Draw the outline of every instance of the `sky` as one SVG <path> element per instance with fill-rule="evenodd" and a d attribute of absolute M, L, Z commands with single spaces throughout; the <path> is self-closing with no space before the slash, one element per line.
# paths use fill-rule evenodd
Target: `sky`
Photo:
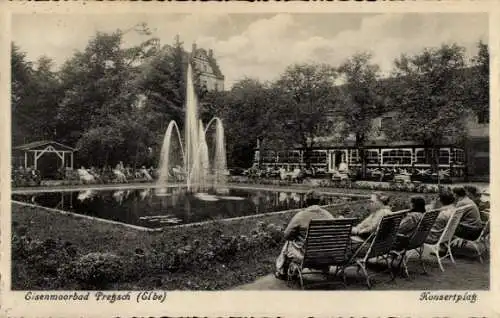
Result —
<path fill-rule="evenodd" d="M 199 47 L 213 50 L 222 71 L 226 78 L 225 85 L 228 89 L 237 81 L 245 77 L 255 78 L 264 81 L 275 80 L 290 65 L 295 63 L 316 62 L 338 66 L 347 58 L 358 52 L 371 52 L 375 63 L 379 64 L 383 74 L 390 74 L 394 59 L 403 54 L 414 54 L 428 47 L 436 47 L 446 43 L 456 43 L 466 48 L 469 58 L 476 54 L 478 40 L 488 43 L 488 18 L 487 14 L 453 13 L 404 13 L 382 14 L 336 13 L 310 14 L 211 14 L 190 15 L 184 14 L 95 14 L 91 15 L 61 14 L 19 14 L 12 17 L 12 39 L 32 62 L 44 55 L 54 59 L 56 69 L 77 51 L 82 50 L 97 31 L 112 32 L 118 29 L 129 30 L 139 23 L 145 22 L 153 32 L 152 36 L 159 38 L 162 45 L 173 43 L 177 34 L 189 52 L 194 42 Z M 124 39 L 124 46 L 132 46 L 144 41 L 148 37 L 132 32 L 127 32 Z"/>

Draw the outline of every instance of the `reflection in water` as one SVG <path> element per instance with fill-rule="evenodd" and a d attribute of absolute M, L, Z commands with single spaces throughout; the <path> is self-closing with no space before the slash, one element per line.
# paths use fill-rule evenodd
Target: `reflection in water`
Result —
<path fill-rule="evenodd" d="M 288 198 L 288 194 L 285 192 L 280 192 L 279 195 L 279 199 L 278 199 L 280 203 L 284 203 L 287 202 Z"/>
<path fill-rule="evenodd" d="M 304 206 L 303 194 L 294 192 L 290 193 L 285 192 L 257 191 L 230 189 L 228 195 L 219 195 L 211 193 L 187 193 L 184 187 L 168 189 L 165 194 L 158 196 L 152 189 L 120 190 L 106 190 L 100 191 L 92 190 L 58 193 L 42 193 L 34 195 L 13 195 L 13 199 L 29 202 L 52 208 L 57 208 L 91 216 L 154 228 L 180 223 L 190 223 L 223 218 L 229 218 L 255 214 L 299 208 Z M 343 202 L 347 202 L 347 198 L 330 197 L 324 196 L 322 204 L 329 204 Z"/>
<path fill-rule="evenodd" d="M 198 199 L 204 201 L 218 201 L 219 199 L 214 195 L 213 195 L 206 193 L 198 192 L 200 193 L 195 193 L 193 196 Z"/>
<path fill-rule="evenodd" d="M 117 191 L 113 193 L 113 197 L 115 198 L 116 202 L 120 203 L 121 204 L 123 203 L 124 195 L 124 191 L 122 190 L 118 190 L 120 191 Z"/>
<path fill-rule="evenodd" d="M 84 201 L 90 199 L 92 199 L 93 195 L 97 192 L 92 190 L 91 190 L 87 190 L 79 193 L 77 199 L 80 201 Z"/>
<path fill-rule="evenodd" d="M 144 189 L 144 190 L 140 192 L 140 196 L 141 200 L 143 200 L 148 197 L 149 197 L 151 193 L 151 189 Z"/>

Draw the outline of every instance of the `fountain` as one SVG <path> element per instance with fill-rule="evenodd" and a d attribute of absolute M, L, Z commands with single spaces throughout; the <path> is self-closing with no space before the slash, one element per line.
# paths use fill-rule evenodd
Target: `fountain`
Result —
<path fill-rule="evenodd" d="M 218 194 L 227 192 L 227 170 L 224 131 L 221 119 L 217 117 L 212 118 L 205 127 L 198 116 L 198 103 L 193 82 L 192 67 L 189 63 L 187 72 L 184 133 L 184 145 L 182 142 L 179 127 L 175 121 L 171 121 L 167 127 L 162 147 L 159 168 L 159 185 L 167 185 L 169 177 L 179 181 L 185 182 L 188 192 L 197 193 L 202 199 L 215 200 L 215 198 L 205 193 L 210 189 L 216 190 Z M 211 126 L 215 124 L 215 131 L 213 155 L 211 159 L 207 139 L 207 134 Z M 164 189 L 159 188 L 157 194 L 165 193 Z M 172 139 L 174 134 L 178 135 L 176 139 Z M 174 145 L 178 145 L 178 149 L 174 149 Z"/>

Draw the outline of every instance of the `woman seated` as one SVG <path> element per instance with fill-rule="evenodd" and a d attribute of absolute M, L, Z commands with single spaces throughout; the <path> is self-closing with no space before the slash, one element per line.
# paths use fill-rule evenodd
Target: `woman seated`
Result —
<path fill-rule="evenodd" d="M 309 224 L 312 219 L 319 220 L 323 220 L 334 219 L 334 217 L 326 210 L 318 206 L 320 199 L 314 192 L 310 192 L 306 196 L 305 202 L 308 207 L 297 213 L 292 219 L 285 230 L 284 234 L 286 242 L 281 252 L 276 261 L 276 269 L 275 276 L 280 279 L 287 280 L 289 266 L 292 261 L 301 262 L 304 256 L 304 246 L 306 234 Z"/>
<path fill-rule="evenodd" d="M 382 193 L 376 193 L 372 194 L 371 199 L 370 210 L 371 214 L 360 223 L 352 229 L 352 234 L 358 237 L 353 238 L 354 241 L 362 241 L 366 239 L 374 232 L 375 232 L 379 224 L 383 217 L 391 213 L 392 213 L 391 207 L 388 205 L 390 201 L 390 197 Z"/>
<path fill-rule="evenodd" d="M 454 205 L 455 199 L 453 194 L 449 191 L 442 191 L 439 195 L 439 202 L 441 206 L 441 210 L 433 226 L 432 227 L 428 236 L 426 239 L 425 243 L 430 244 L 434 244 L 438 241 L 448 222 L 448 221 L 455 211 L 455 207 Z"/>
<path fill-rule="evenodd" d="M 396 249 L 400 249 L 407 244 L 409 240 L 415 232 L 419 223 L 422 219 L 423 215 L 426 211 L 426 204 L 425 199 L 421 196 L 413 196 L 410 200 L 410 204 L 411 208 L 407 215 L 403 219 L 400 224 L 396 243 Z"/>

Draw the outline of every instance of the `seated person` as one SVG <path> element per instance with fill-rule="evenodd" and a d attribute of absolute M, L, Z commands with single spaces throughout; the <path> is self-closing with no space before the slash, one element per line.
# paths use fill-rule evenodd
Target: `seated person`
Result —
<path fill-rule="evenodd" d="M 461 187 L 457 187 L 453 189 L 456 199 L 456 206 L 457 208 L 469 205 L 471 206 L 464 210 L 464 213 L 455 233 L 457 237 L 470 240 L 473 240 L 479 236 L 483 226 L 480 215 L 479 209 L 475 202 L 469 197 L 467 195 L 465 188 Z"/>
<path fill-rule="evenodd" d="M 285 230 L 284 234 L 286 242 L 281 252 L 276 261 L 276 270 L 275 275 L 277 278 L 285 280 L 288 276 L 288 268 L 292 260 L 299 262 L 303 259 L 304 255 L 303 246 L 305 242 L 306 233 L 311 220 L 323 220 L 334 219 L 330 212 L 318 206 L 320 199 L 314 192 L 309 192 L 306 196 L 306 200 L 305 202 L 308 207 L 297 213 L 292 219 Z"/>
<path fill-rule="evenodd" d="M 435 244 L 438 240 L 447 224 L 449 219 L 455 211 L 455 207 L 454 205 L 455 199 L 453 195 L 450 191 L 442 191 L 439 196 L 439 202 L 441 206 L 442 204 L 441 210 L 426 239 L 425 243 L 431 244 Z"/>
<path fill-rule="evenodd" d="M 407 215 L 402 220 L 398 230 L 398 234 L 396 243 L 397 249 L 405 245 L 415 232 L 416 229 L 423 216 L 426 211 L 426 204 L 425 199 L 421 196 L 413 196 L 410 200 L 410 204 L 411 208 Z"/>
<path fill-rule="evenodd" d="M 480 191 L 477 187 L 473 186 L 465 186 L 465 189 L 467 193 L 467 196 L 478 206 L 479 210 L 479 211 L 483 211 L 489 208 L 489 205 L 487 204 L 488 200 L 484 194 L 486 194 L 484 192 Z"/>
<path fill-rule="evenodd" d="M 371 214 L 360 223 L 352 229 L 352 234 L 361 238 L 361 241 L 367 238 L 377 229 L 378 225 L 384 216 L 392 213 L 391 207 L 389 205 L 390 197 L 384 194 L 378 192 L 371 195 L 371 204 L 370 206 Z M 358 239 L 354 239 L 355 241 Z"/>
<path fill-rule="evenodd" d="M 153 179 L 149 173 L 145 166 L 142 166 L 141 170 L 140 171 L 142 175 L 145 179 L 149 181 L 153 180 Z"/>

